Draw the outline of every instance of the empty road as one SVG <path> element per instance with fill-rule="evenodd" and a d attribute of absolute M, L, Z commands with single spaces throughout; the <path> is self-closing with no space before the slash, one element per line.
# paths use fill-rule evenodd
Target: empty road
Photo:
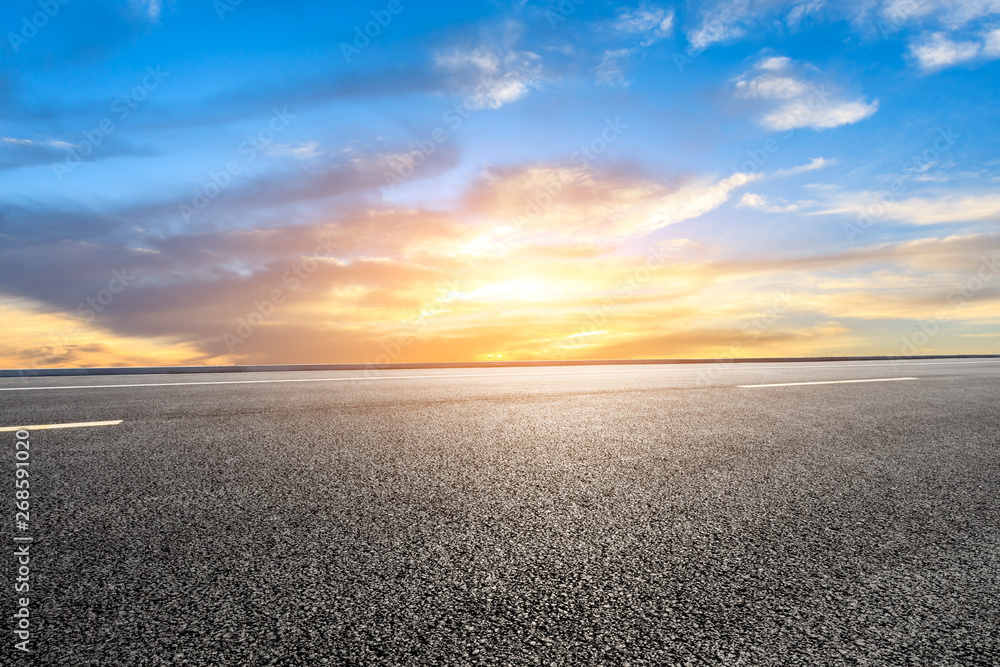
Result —
<path fill-rule="evenodd" d="M 13 502 L 6 503 L 5 539 L 31 536 L 31 658 L 20 656 L 8 631 L 3 654 L 14 664 L 65 665 L 471 664 L 998 665 L 1000 655 L 1000 359 L 710 365 L 612 366 L 26 378 L 0 378 L 0 428 L 30 427 L 30 529 L 15 530 Z M 16 430 L 1 431 L 5 496 L 14 494 Z M 11 546 L 2 567 L 10 581 L 18 570 Z M 3 602 L 10 623 L 16 597 L 8 584 Z M 52 429 L 39 426 L 112 422 Z"/>

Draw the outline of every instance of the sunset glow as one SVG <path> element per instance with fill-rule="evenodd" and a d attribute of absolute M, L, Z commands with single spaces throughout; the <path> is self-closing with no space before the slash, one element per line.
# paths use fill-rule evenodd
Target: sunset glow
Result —
<path fill-rule="evenodd" d="M 353 42 L 380 4 L 280 10 L 246 2 L 219 16 L 211 4 L 97 2 L 108 15 L 96 43 L 82 47 L 71 32 L 86 3 L 69 3 L 31 40 L 5 41 L 0 92 L 9 111 L 0 129 L 0 313 L 0 367 L 553 359 L 996 353 L 1000 344 L 1000 162 L 997 158 L 998 7 L 929 2 L 921 13 L 903 13 L 899 3 L 775 3 L 731 9 L 728 30 L 711 29 L 728 3 L 582 3 L 566 14 L 559 3 L 490 3 L 438 6 L 407 3 L 362 49 Z M 188 59 L 176 44 L 198 42 L 199 59 Z M 20 25 L 20 9 L 2 11 L 9 29 Z"/>

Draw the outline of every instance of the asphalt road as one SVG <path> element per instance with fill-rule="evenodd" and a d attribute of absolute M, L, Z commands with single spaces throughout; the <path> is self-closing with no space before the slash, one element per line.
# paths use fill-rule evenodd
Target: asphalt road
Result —
<path fill-rule="evenodd" d="M 120 425 L 31 431 L 31 659 L 20 657 L 7 630 L 1 655 L 12 664 L 65 665 L 468 664 L 703 664 L 998 665 L 1000 658 L 1000 360 L 428 370 L 353 372 L 1 379 L 0 427 L 123 419 Z M 3 486 L 13 495 L 15 433 L 4 432 Z M 859 380 L 893 381 L 756 387 L 746 385 Z M 15 597 L 8 583 L 2 601 L 9 628 Z M 12 545 L 13 505 L 8 501 L 3 538 Z M 1 567 L 10 582 L 17 565 L 9 554 Z"/>

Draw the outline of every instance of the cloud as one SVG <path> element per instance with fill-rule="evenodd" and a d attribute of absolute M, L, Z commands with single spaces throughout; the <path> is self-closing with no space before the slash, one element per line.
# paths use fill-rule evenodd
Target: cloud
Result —
<path fill-rule="evenodd" d="M 596 70 L 596 79 L 598 83 L 614 85 L 615 84 L 628 85 L 628 81 L 624 72 L 624 61 L 631 56 L 639 52 L 639 48 L 620 48 L 616 49 L 607 49 L 603 51 L 601 61 Z"/>
<path fill-rule="evenodd" d="M 619 243 L 581 245 L 580 235 L 527 237 L 514 254 L 462 255 L 459 245 L 483 225 L 470 224 L 477 212 L 474 199 L 453 214 L 405 209 L 369 208 L 335 222 L 279 228 L 189 234 L 147 243 L 154 252 L 135 254 L 128 263 L 140 277 L 109 304 L 97 320 L 83 326 L 72 313 L 74 303 L 48 308 L 31 299 L 32 318 L 16 312 L 11 322 L 30 323 L 34 330 L 7 337 L 3 362 L 9 366 L 150 363 L 158 347 L 164 350 L 161 363 L 371 361 L 401 336 L 409 340 L 396 361 L 503 358 L 703 356 L 739 342 L 747 351 L 793 346 L 804 354 L 857 337 L 853 326 L 837 322 L 837 313 L 850 312 L 855 319 L 911 316 L 915 309 L 944 297 L 934 289 L 977 268 L 981 253 L 1000 249 L 1000 236 L 984 235 L 938 238 L 852 249 L 824 255 L 798 254 L 731 259 L 705 256 L 706 249 L 683 239 L 648 244 L 664 256 L 640 291 L 623 296 L 615 292 L 649 257 L 622 251 Z M 35 265 L 32 287 L 52 270 L 57 287 L 71 274 L 88 282 L 74 299 L 84 298 L 108 279 L 100 265 L 123 259 L 122 250 L 89 242 L 61 253 L 47 264 L 36 263 L 53 252 L 14 252 L 2 258 Z M 230 351 L 220 338 L 277 289 L 283 290 L 283 300 L 243 344 Z M 745 327 L 768 308 L 777 286 L 794 280 L 795 288 L 786 300 L 789 316 L 806 309 L 807 320 L 783 319 L 748 340 Z M 702 180 L 688 177 L 654 187 L 644 196 L 676 204 Z M 962 312 L 962 317 L 994 320 L 998 294 L 984 290 Z M 618 307 L 594 335 L 579 336 L 582 319 L 611 298 Z M 286 279 L 311 256 L 319 238 L 332 250 L 313 257 L 307 278 L 293 288 Z M 67 325 L 80 328 L 70 341 L 51 349 Z M 655 181 L 633 177 L 632 199 Z M 713 182 L 724 192 L 734 184 L 725 180 Z M 627 184 L 627 173 L 620 172 L 614 185 Z M 504 180 L 516 181 L 518 170 L 512 168 Z M 473 184 L 470 197 L 490 183 Z M 609 179 L 592 172 L 590 180 Z M 241 269 L 228 267 L 237 258 Z"/>
<path fill-rule="evenodd" d="M 923 71 L 935 71 L 973 60 L 979 55 L 981 47 L 979 43 L 971 41 L 953 41 L 944 33 L 938 32 L 925 37 L 921 43 L 911 45 L 909 49 Z"/>
<path fill-rule="evenodd" d="M 757 65 L 758 68 L 765 71 L 780 71 L 788 69 L 794 64 L 793 60 L 787 57 L 772 56 L 761 58 Z"/>
<path fill-rule="evenodd" d="M 756 176 L 737 174 L 719 179 L 688 175 L 662 180 L 624 169 L 527 165 L 488 170 L 447 212 L 392 206 L 371 201 L 337 209 L 311 222 L 291 222 L 287 206 L 270 218 L 259 213 L 280 203 L 291 205 L 375 185 L 380 180 L 367 161 L 352 160 L 295 183 L 272 177 L 231 185 L 209 212 L 215 220 L 235 216 L 237 227 L 181 226 L 167 229 L 157 223 L 172 207 L 160 201 L 89 211 L 7 206 L 2 212 L 3 229 L 10 235 L 0 245 L 0 279 L 5 295 L 24 300 L 33 310 L 77 322 L 77 305 L 107 286 L 112 269 L 134 274 L 134 280 L 83 330 L 90 332 L 61 352 L 34 355 L 46 363 L 90 363 L 111 351 L 92 347 L 92 340 L 152 339 L 187 350 L 201 350 L 206 359 L 229 355 L 220 337 L 277 288 L 287 301 L 238 352 L 239 359 L 313 358 L 335 360 L 377 354 L 382 329 L 392 330 L 422 311 L 442 312 L 442 336 L 458 336 L 466 321 L 501 304 L 530 319 L 523 309 L 540 307 L 564 294 L 568 307 L 592 296 L 602 280 L 614 284 L 631 265 L 614 252 L 623 242 L 715 209 Z M 560 188 L 547 204 L 537 196 L 554 182 Z M 532 201 L 543 203 L 537 215 L 524 209 Z M 518 215 L 526 220 L 519 230 L 507 229 Z M 309 257 L 308 279 L 296 279 Z M 462 287 L 440 288 L 449 280 L 461 282 Z M 448 348 L 421 351 L 433 357 Z"/>
<path fill-rule="evenodd" d="M 930 19 L 943 26 L 952 29 L 960 28 L 971 22 L 1000 13 L 1000 0 L 885 0 L 881 11 L 885 19 L 896 25 L 907 22 L 921 20 L 928 23 Z"/>
<path fill-rule="evenodd" d="M 462 94 L 466 96 L 466 106 L 475 109 L 491 108 L 495 109 L 523 98 L 531 89 L 539 86 L 542 80 L 539 56 L 528 51 L 492 51 L 485 48 L 455 49 L 439 54 L 435 60 L 436 66 L 452 75 L 452 80 Z"/>
<path fill-rule="evenodd" d="M 83 162 L 90 162 L 120 156 L 150 156 L 158 153 L 147 147 L 137 147 L 115 136 L 107 137 L 96 149 L 87 141 L 78 146 L 65 141 L 50 139 L 40 141 L 13 137 L 0 137 L 0 170 L 7 170 L 43 164 L 65 163 L 70 156 Z M 73 150 L 79 147 L 87 150 Z"/>
<path fill-rule="evenodd" d="M 819 130 L 832 128 L 855 123 L 874 114 L 878 108 L 878 100 L 868 102 L 864 98 L 850 99 L 832 88 L 828 82 L 815 82 L 815 69 L 800 67 L 789 58 L 768 56 L 759 60 L 752 69 L 739 76 L 734 82 L 737 98 L 766 109 L 760 123 L 769 130 L 782 131 L 808 127 Z"/>
<path fill-rule="evenodd" d="M 803 22 L 810 16 L 818 15 L 821 11 L 827 7 L 825 0 L 802 0 L 793 3 L 787 13 L 785 20 L 786 25 L 793 30 L 798 29 Z"/>
<path fill-rule="evenodd" d="M 616 18 L 612 24 L 614 30 L 625 33 L 632 34 L 646 35 L 649 41 L 643 45 L 651 44 L 655 40 L 669 36 L 673 28 L 674 14 L 672 10 L 666 10 L 654 4 L 644 2 L 635 8 L 622 7 L 618 9 Z"/>
<path fill-rule="evenodd" d="M 792 176 L 828 167 L 836 164 L 836 161 L 820 157 L 811 159 L 808 163 L 795 167 L 787 169 L 782 169 L 775 172 L 775 176 L 783 177 L 786 176 Z"/>
<path fill-rule="evenodd" d="M 752 22 L 754 14 L 751 4 L 745 0 L 727 0 L 707 7 L 702 12 L 700 25 L 687 31 L 686 35 L 690 46 L 694 51 L 699 52 L 716 43 L 725 42 L 740 38 L 747 34 L 746 24 Z"/>
<path fill-rule="evenodd" d="M 790 1 L 774 0 L 723 0 L 712 3 L 699 3 L 703 8 L 696 25 L 685 32 L 691 52 L 700 52 L 715 44 L 731 42 L 764 30 L 774 30 L 774 24 L 784 24 L 790 30 L 795 31 L 811 16 L 820 15 L 827 7 L 825 0 L 794 0 Z"/>
<path fill-rule="evenodd" d="M 9 137 L 0 137 L 0 169 L 11 169 L 38 164 L 51 163 L 65 157 L 67 149 L 73 145 L 55 141 L 39 141 L 21 138 Z"/>
<path fill-rule="evenodd" d="M 799 204 L 792 204 L 785 202 L 778 204 L 773 204 L 763 195 L 749 193 L 745 193 L 737 205 L 746 208 L 753 208 L 765 211 L 771 213 L 785 213 L 794 212 L 800 210 Z"/>
<path fill-rule="evenodd" d="M 948 195 L 937 198 L 916 197 L 886 204 L 885 217 L 903 222 L 920 225 L 986 221 L 1000 221 L 1000 195 L 988 194 L 986 195 Z"/>
<path fill-rule="evenodd" d="M 979 39 L 956 40 L 944 32 L 937 32 L 922 36 L 919 42 L 910 43 L 910 54 L 924 72 L 932 72 L 974 61 L 980 61 L 1000 58 L 1000 29 L 993 29 L 980 35 Z"/>
<path fill-rule="evenodd" d="M 986 34 L 984 39 L 983 52 L 986 57 L 991 58 L 1000 58 L 1000 28 L 994 29 Z"/>
<path fill-rule="evenodd" d="M 909 24 L 917 24 L 929 30 L 957 30 L 977 23 L 981 25 L 1000 12 L 1000 0 L 851 0 L 833 4 L 824 0 L 717 0 L 709 3 L 699 3 L 704 8 L 685 30 L 691 53 L 700 52 L 716 44 L 731 42 L 784 26 L 789 31 L 797 31 L 809 20 L 828 23 L 848 20 L 858 32 L 870 31 L 873 24 L 877 25 L 885 38 L 886 31 L 894 32 Z"/>
<path fill-rule="evenodd" d="M 659 41 L 670 36 L 673 30 L 674 12 L 651 3 L 643 2 L 636 7 L 622 7 L 617 10 L 616 17 L 609 25 L 612 33 L 638 37 L 640 42 L 606 48 L 601 53 L 601 59 L 596 69 L 596 81 L 601 84 L 628 86 L 630 82 L 625 75 L 626 61 L 634 56 L 643 54 L 645 49 Z"/>
<path fill-rule="evenodd" d="M 877 218 L 919 225 L 1000 221 L 1000 195 L 971 193 L 942 194 L 938 196 L 913 197 L 887 202 L 886 197 L 874 192 L 855 192 L 837 195 L 831 204 L 814 212 L 818 214 L 846 214 L 855 216 L 864 211 L 870 211 L 877 205 Z"/>
<path fill-rule="evenodd" d="M 515 45 L 520 39 L 524 27 L 519 22 L 509 21 L 495 29 L 486 29 L 481 37 L 474 43 L 439 50 L 434 57 L 434 67 L 445 75 L 451 88 L 458 93 L 465 96 L 465 107 L 472 109 L 497 108 L 516 101 L 527 95 L 531 89 L 539 87 L 544 79 L 540 56 L 530 51 L 516 49 Z"/>
<path fill-rule="evenodd" d="M 289 156 L 301 160 L 313 158 L 322 154 L 319 148 L 319 144 L 316 140 L 315 141 L 301 142 L 294 145 L 288 144 L 280 144 L 274 143 L 267 146 L 267 154 L 274 156 Z"/>
<path fill-rule="evenodd" d="M 721 179 L 692 176 L 681 176 L 665 181 L 655 180 L 622 170 L 540 165 L 530 165 L 488 170 L 465 198 L 465 208 L 471 214 L 490 217 L 500 229 L 491 240 L 503 248 L 511 225 L 519 226 L 520 233 L 533 238 L 571 240 L 576 244 L 581 236 L 597 242 L 639 237 L 673 224 L 699 217 L 719 207 L 729 199 L 733 190 L 756 180 L 759 176 L 738 172 Z"/>

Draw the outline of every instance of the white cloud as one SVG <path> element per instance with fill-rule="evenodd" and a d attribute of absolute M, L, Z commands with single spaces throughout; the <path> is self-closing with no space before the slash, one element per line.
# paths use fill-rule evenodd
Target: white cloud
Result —
<path fill-rule="evenodd" d="M 881 9 L 882 16 L 892 25 L 897 26 L 907 21 L 925 16 L 936 10 L 935 2 L 927 0 L 886 0 Z"/>
<path fill-rule="evenodd" d="M 764 10 L 760 7 L 755 15 L 753 3 L 744 0 L 725 0 L 705 9 L 702 14 L 700 25 L 696 28 L 687 31 L 686 36 L 692 50 L 699 52 L 714 44 L 738 39 L 747 34 L 747 27 L 753 25 Z"/>
<path fill-rule="evenodd" d="M 1000 12 L 1000 0 L 888 0 L 883 7 L 883 15 L 889 20 L 896 24 L 920 18 L 925 19 L 933 14 L 938 22 L 945 27 L 953 29 L 962 27 L 973 21 L 979 20 Z"/>
<path fill-rule="evenodd" d="M 811 127 L 815 129 L 829 129 L 858 122 L 874 114 L 878 108 L 877 100 L 869 103 L 860 99 L 853 101 L 832 101 L 828 103 L 815 105 L 804 100 L 785 105 L 765 116 L 763 122 L 764 126 L 772 130 L 779 131 L 790 130 L 803 127 Z"/>
<path fill-rule="evenodd" d="M 766 71 L 779 71 L 788 68 L 793 62 L 790 58 L 774 56 L 775 57 L 764 57 L 758 64 L 759 68 Z"/>
<path fill-rule="evenodd" d="M 816 23 L 848 20 L 860 33 L 871 32 L 873 24 L 879 27 L 885 38 L 885 31 L 895 32 L 908 24 L 918 24 L 929 30 L 955 30 L 986 21 L 1000 13 L 1000 0 L 845 0 L 835 3 L 824 0 L 717 0 L 697 4 L 703 8 L 693 24 L 683 27 L 691 52 L 700 52 L 715 44 L 735 41 L 752 34 L 772 30 L 774 25 L 784 25 L 788 31 L 796 31 L 811 18 Z"/>
<path fill-rule="evenodd" d="M 736 86 L 737 90 L 746 97 L 759 97 L 775 99 L 790 99 L 798 97 L 809 91 L 805 83 L 790 76 L 784 76 L 773 74 L 764 74 L 752 79 L 742 79 L 737 81 Z M 773 68 L 773 63 L 769 62 L 768 66 Z"/>
<path fill-rule="evenodd" d="M 989 58 L 1000 58 L 1000 29 L 994 29 L 985 35 L 983 49 L 983 54 Z"/>
<path fill-rule="evenodd" d="M 649 219 L 648 228 L 644 231 L 652 231 L 671 224 L 699 217 L 719 207 L 729 200 L 732 191 L 759 179 L 760 175 L 737 172 L 716 182 L 704 180 L 695 182 L 663 198 Z"/>
<path fill-rule="evenodd" d="M 596 72 L 596 78 L 598 83 L 607 84 L 615 84 L 628 85 L 628 81 L 625 76 L 622 64 L 624 59 L 636 52 L 637 49 L 627 48 L 620 49 L 608 49 L 603 52 L 601 62 L 598 66 Z"/>
<path fill-rule="evenodd" d="M 761 195 L 750 193 L 745 193 L 737 205 L 742 207 L 761 208 L 766 205 L 766 199 Z"/>
<path fill-rule="evenodd" d="M 319 156 L 321 154 L 318 141 L 307 141 L 309 142 L 294 144 L 270 144 L 267 151 L 271 156 L 290 156 L 299 159 L 307 159 Z"/>
<path fill-rule="evenodd" d="M 636 8 L 623 7 L 618 9 L 616 18 L 611 24 L 611 28 L 614 32 L 641 36 L 641 41 L 637 44 L 616 48 L 606 48 L 601 55 L 601 60 L 596 70 L 597 83 L 628 86 L 629 82 L 625 74 L 625 61 L 631 57 L 642 53 L 643 49 L 670 35 L 673 29 L 674 15 L 673 10 L 666 10 L 656 5 L 643 2 Z"/>
<path fill-rule="evenodd" d="M 736 40 L 760 30 L 771 30 L 773 23 L 783 23 L 791 30 L 797 30 L 807 17 L 818 14 L 828 6 L 824 0 L 722 0 L 706 7 L 701 14 L 699 25 L 686 31 L 686 36 L 692 51 L 699 52 L 714 44 Z"/>
<path fill-rule="evenodd" d="M 559 184 L 561 194 L 548 205 L 537 210 L 523 232 L 538 235 L 548 241 L 587 238 L 603 242 L 615 239 L 640 237 L 672 224 L 696 218 L 722 206 L 738 188 L 762 178 L 760 174 L 737 172 L 725 178 L 693 177 L 677 182 L 665 183 L 624 173 L 600 171 L 587 167 L 533 167 L 525 169 L 500 170 L 486 174 L 482 189 L 483 195 L 470 205 L 473 212 L 486 214 L 498 220 L 508 220 L 524 214 L 524 202 L 546 184 Z"/>
<path fill-rule="evenodd" d="M 636 34 L 644 34 L 648 33 L 651 38 L 658 39 L 668 36 L 673 29 L 674 13 L 652 4 L 644 2 L 637 8 L 620 8 L 613 24 L 614 29 L 621 32 Z"/>
<path fill-rule="evenodd" d="M 798 211 L 801 207 L 797 204 L 791 204 L 783 201 L 779 204 L 771 203 L 765 196 L 752 193 L 745 193 L 736 206 L 747 208 L 753 208 L 772 213 L 785 213 Z"/>
<path fill-rule="evenodd" d="M 855 123 L 874 114 L 878 108 L 878 100 L 868 102 L 864 98 L 846 99 L 832 91 L 826 83 L 817 84 L 808 80 L 791 59 L 783 57 L 765 57 L 756 64 L 753 69 L 737 78 L 735 84 L 737 96 L 748 101 L 755 101 L 769 107 L 760 123 L 769 130 L 784 131 L 804 127 L 811 127 L 815 129 L 828 129 Z"/>
<path fill-rule="evenodd" d="M 6 137 L 0 137 L 0 141 L 8 144 L 33 146 L 34 145 L 40 145 L 39 143 L 28 139 L 21 139 Z"/>
<path fill-rule="evenodd" d="M 38 141 L 27 139 L 22 139 L 10 137 L 0 137 L 0 142 L 7 145 L 37 148 L 53 147 L 68 150 L 74 148 L 74 144 L 58 140 L 52 140 Z"/>
<path fill-rule="evenodd" d="M 792 176 L 824 168 L 835 164 L 834 160 L 823 158 L 814 158 L 807 163 L 799 166 L 788 169 L 783 169 L 775 172 L 775 176 Z"/>
<path fill-rule="evenodd" d="M 466 95 L 466 106 L 476 109 L 500 107 L 524 97 L 531 89 L 539 86 L 543 77 L 537 54 L 527 51 L 518 51 L 505 47 L 494 49 L 483 47 L 459 48 L 436 54 L 435 65 L 451 74 L 454 86 Z"/>
<path fill-rule="evenodd" d="M 968 194 L 946 195 L 934 198 L 926 197 L 915 197 L 898 201 L 886 201 L 881 205 L 878 193 L 870 192 L 853 193 L 837 199 L 834 205 L 818 212 L 823 213 L 838 213 L 856 215 L 877 206 L 877 218 L 919 225 L 990 221 L 1000 221 L 1000 195 L 990 194 Z"/>
<path fill-rule="evenodd" d="M 794 3 L 787 15 L 785 19 L 786 25 L 793 29 L 797 29 L 807 16 L 816 14 L 821 10 L 825 8 L 826 4 L 824 0 L 803 0 L 800 2 Z"/>
<path fill-rule="evenodd" d="M 975 59 L 979 54 L 981 48 L 979 43 L 971 41 L 953 41 L 945 33 L 937 32 L 926 38 L 922 43 L 911 45 L 910 50 L 921 68 L 926 71 L 933 71 L 949 67 Z"/>

